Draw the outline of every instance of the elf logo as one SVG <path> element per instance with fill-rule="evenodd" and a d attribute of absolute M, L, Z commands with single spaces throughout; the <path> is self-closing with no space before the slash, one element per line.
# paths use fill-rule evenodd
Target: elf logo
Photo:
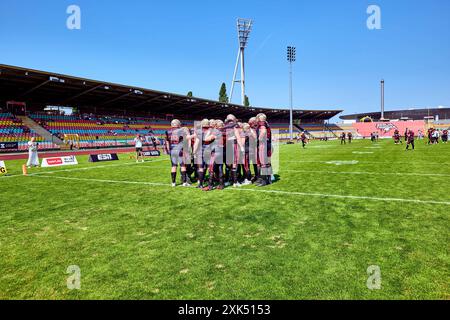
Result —
<path fill-rule="evenodd" d="M 398 129 L 396 128 L 398 127 L 391 123 L 384 123 L 382 124 L 377 124 L 376 128 L 380 130 L 382 130 L 386 132 L 390 132 L 392 130 Z"/>

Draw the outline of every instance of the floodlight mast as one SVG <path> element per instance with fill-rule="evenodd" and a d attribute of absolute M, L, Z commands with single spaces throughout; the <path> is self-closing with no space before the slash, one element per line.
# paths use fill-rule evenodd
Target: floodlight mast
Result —
<path fill-rule="evenodd" d="M 381 81 L 381 119 L 379 120 L 383 121 L 385 120 L 385 116 L 384 118 L 385 112 L 385 82 L 383 78 Z"/>
<path fill-rule="evenodd" d="M 230 102 L 232 101 L 234 90 L 235 83 L 241 83 L 241 99 L 242 105 L 245 105 L 245 59 L 244 57 L 245 49 L 247 46 L 250 34 L 252 30 L 253 24 L 253 20 L 249 19 L 245 19 L 239 18 L 237 21 L 237 26 L 239 45 L 238 53 L 232 81 L 230 96 Z M 236 79 L 237 73 L 239 67 L 239 63 L 241 70 L 241 79 L 239 80 Z"/>
<path fill-rule="evenodd" d="M 296 60 L 296 47 L 291 46 L 287 46 L 287 59 L 289 63 L 289 84 L 290 106 L 290 124 L 289 128 L 290 136 L 290 141 L 293 142 L 293 89 L 293 83 L 292 79 L 293 75 L 293 67 L 292 69 L 293 64 Z"/>

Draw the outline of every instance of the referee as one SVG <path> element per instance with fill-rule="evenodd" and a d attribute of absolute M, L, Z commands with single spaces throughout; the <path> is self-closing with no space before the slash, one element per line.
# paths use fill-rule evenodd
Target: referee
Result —
<path fill-rule="evenodd" d="M 143 141 L 142 137 L 138 134 L 134 140 L 136 151 L 136 163 L 138 163 L 140 159 L 142 163 L 143 161 L 144 163 L 143 154 L 142 156 L 143 148 Z"/>

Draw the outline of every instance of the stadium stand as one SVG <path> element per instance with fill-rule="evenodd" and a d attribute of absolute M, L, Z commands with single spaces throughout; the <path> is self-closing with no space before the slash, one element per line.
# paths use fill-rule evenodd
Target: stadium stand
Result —
<path fill-rule="evenodd" d="M 370 137 L 371 133 L 378 133 L 381 138 L 386 137 L 392 137 L 396 128 L 402 134 L 408 129 L 412 130 L 416 132 L 416 135 L 420 131 L 425 132 L 426 126 L 424 121 L 416 120 L 418 121 L 407 121 L 385 122 L 362 122 L 354 123 L 353 126 L 356 130 L 359 135 L 363 137 Z"/>
<path fill-rule="evenodd" d="M 278 130 L 279 134 L 274 133 L 274 137 L 283 140 L 289 139 L 289 125 L 290 111 L 286 109 L 257 107 L 244 107 L 240 105 L 195 97 L 190 97 L 179 94 L 107 82 L 0 64 L 0 109 L 5 105 L 7 111 L 21 118 L 22 124 L 44 141 L 52 141 L 48 148 L 58 147 L 54 142 L 64 150 L 68 146 L 61 140 L 71 141 L 76 140 L 77 146 L 84 148 L 125 147 L 132 145 L 136 134 L 151 135 L 158 139 L 162 139 L 172 119 L 181 119 L 185 126 L 192 127 L 194 122 L 204 118 L 213 119 L 224 119 L 229 113 L 244 121 L 260 113 L 265 113 L 274 130 Z M 332 137 L 333 133 L 323 124 L 343 111 L 341 110 L 328 109 L 322 110 L 312 110 L 294 109 L 293 114 L 294 119 L 303 123 L 313 123 L 309 128 L 319 137 L 328 134 Z M 71 108 L 81 115 L 64 115 L 58 112 L 42 112 L 49 107 Z M 300 130 L 297 126 L 294 131 L 295 136 Z M 28 140 L 28 136 L 22 140 Z"/>
<path fill-rule="evenodd" d="M 27 143 L 33 136 L 39 144 L 39 149 L 42 150 L 55 149 L 59 149 L 59 146 L 54 143 L 50 141 L 47 141 L 41 136 L 23 124 L 22 120 L 16 117 L 12 114 L 8 112 L 9 113 L 0 113 L 0 142 L 18 142 L 18 151 L 23 151 L 27 150 Z"/>
<path fill-rule="evenodd" d="M 166 120 L 138 118 L 127 118 L 115 116 L 97 116 L 92 114 L 77 116 L 52 115 L 35 113 L 29 116 L 50 132 L 64 141 L 66 135 L 78 135 L 79 148 L 87 148 L 129 146 L 133 145 L 133 140 L 137 134 L 144 136 L 153 136 L 161 141 L 164 137 L 164 133 L 170 126 L 170 122 Z M 183 122 L 188 126 L 193 126 L 192 120 Z"/>
<path fill-rule="evenodd" d="M 170 121 L 161 119 L 131 118 L 116 116 L 98 116 L 93 114 L 78 116 L 69 116 L 42 114 L 36 113 L 29 116 L 34 120 L 50 132 L 64 141 L 64 135 L 78 135 L 80 148 L 110 147 L 115 146 L 130 146 L 134 144 L 133 140 L 137 134 L 144 136 L 153 136 L 160 141 L 161 146 L 165 137 L 165 133 L 170 127 Z M 272 128 L 274 132 L 278 132 L 274 137 L 280 140 L 285 140 L 289 139 L 289 123 L 273 123 Z M 183 120 L 183 125 L 190 128 L 194 126 L 194 120 Z"/>

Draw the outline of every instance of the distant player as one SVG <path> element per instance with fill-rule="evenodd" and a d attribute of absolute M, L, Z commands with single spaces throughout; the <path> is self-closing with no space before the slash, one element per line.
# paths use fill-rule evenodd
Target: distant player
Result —
<path fill-rule="evenodd" d="M 28 160 L 27 165 L 28 168 L 35 167 L 39 167 L 38 148 L 38 143 L 35 141 L 35 137 L 32 137 L 30 141 L 28 143 L 29 156 Z"/>
<path fill-rule="evenodd" d="M 402 142 L 399 130 L 397 128 L 394 132 L 393 138 L 396 145 L 401 144 L 402 144 Z"/>
<path fill-rule="evenodd" d="M 141 159 L 141 162 L 144 162 L 143 155 L 143 138 L 138 134 L 134 140 L 136 153 L 136 163 L 138 163 Z"/>
<path fill-rule="evenodd" d="M 300 139 L 302 143 L 302 147 L 305 148 L 308 142 L 307 137 L 304 131 L 303 131 L 300 136 Z"/>
<path fill-rule="evenodd" d="M 345 145 L 346 143 L 346 136 L 345 132 L 342 132 L 341 137 L 340 135 L 341 141 L 341 145 Z"/>
<path fill-rule="evenodd" d="M 423 140 L 424 139 L 424 135 L 422 130 L 419 130 L 418 133 L 418 138 L 419 140 Z"/>
<path fill-rule="evenodd" d="M 437 130 L 434 130 L 433 135 L 433 143 L 435 144 L 439 144 L 440 133 L 439 130 L 435 129 Z"/>
<path fill-rule="evenodd" d="M 429 128 L 427 133 L 428 141 L 428 145 L 432 144 L 433 140 L 433 128 Z"/>
<path fill-rule="evenodd" d="M 351 144 L 353 139 L 353 136 L 351 132 L 350 131 L 347 135 L 349 144 Z"/>
<path fill-rule="evenodd" d="M 151 142 L 152 144 L 153 150 L 157 150 L 157 147 L 158 143 L 154 135 L 152 134 L 150 137 Z"/>
<path fill-rule="evenodd" d="M 409 150 L 409 147 L 411 144 L 412 150 L 415 150 L 415 135 L 414 131 L 410 130 L 408 132 L 407 139 L 407 143 L 406 150 Z"/>
<path fill-rule="evenodd" d="M 442 137 L 442 142 L 446 144 L 448 143 L 448 130 L 446 129 L 447 130 L 443 130 Z"/>

